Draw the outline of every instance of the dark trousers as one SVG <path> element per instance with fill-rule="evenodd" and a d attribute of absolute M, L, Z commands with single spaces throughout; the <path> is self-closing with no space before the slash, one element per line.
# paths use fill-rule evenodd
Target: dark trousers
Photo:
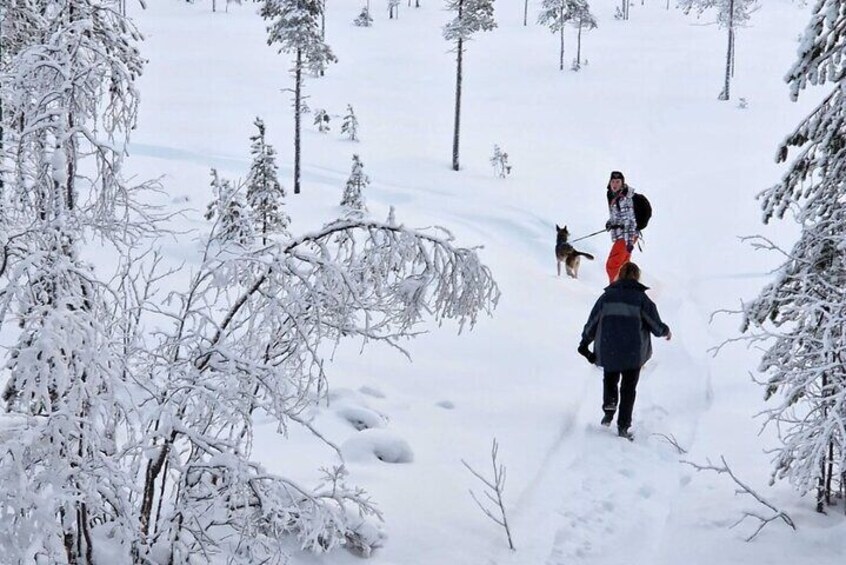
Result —
<path fill-rule="evenodd" d="M 624 371 L 604 371 L 603 410 L 607 413 L 613 414 L 617 410 L 617 423 L 619 428 L 627 429 L 631 426 L 632 413 L 636 395 L 636 388 L 639 380 L 640 368 Z M 618 397 L 619 399 L 619 411 L 618 408 Z"/>

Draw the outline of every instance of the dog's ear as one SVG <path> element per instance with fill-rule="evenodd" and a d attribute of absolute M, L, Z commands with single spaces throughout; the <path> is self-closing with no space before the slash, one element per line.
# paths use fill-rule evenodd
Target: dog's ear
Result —
<path fill-rule="evenodd" d="M 556 231 L 561 231 L 561 229 L 556 223 Z"/>

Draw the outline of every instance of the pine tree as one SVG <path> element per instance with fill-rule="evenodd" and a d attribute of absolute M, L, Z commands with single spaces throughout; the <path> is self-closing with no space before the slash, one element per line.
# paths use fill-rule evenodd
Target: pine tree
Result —
<path fill-rule="evenodd" d="M 288 238 L 289 232 L 290 218 L 283 209 L 286 194 L 284 188 L 278 180 L 278 168 L 276 164 L 276 153 L 273 147 L 266 142 L 265 133 L 265 125 L 259 117 L 254 121 L 258 131 L 251 139 L 251 153 L 253 159 L 246 183 L 246 198 L 261 238 L 262 246 L 266 244 L 270 235 L 276 233 Z"/>
<path fill-rule="evenodd" d="M 320 108 L 315 110 L 314 115 L 314 125 L 318 126 L 318 131 L 322 133 L 327 133 L 330 129 L 330 117 L 325 109 Z"/>
<path fill-rule="evenodd" d="M 344 116 L 341 128 L 341 133 L 346 134 L 349 140 L 354 141 L 358 141 L 358 120 L 351 105 L 348 104 L 347 109 L 347 114 Z"/>
<path fill-rule="evenodd" d="M 210 220 L 217 218 L 212 233 L 212 238 L 222 243 L 236 243 L 242 245 L 249 245 L 253 239 L 253 220 L 246 204 L 240 196 L 238 187 L 233 186 L 230 180 L 220 178 L 217 170 L 213 168 L 211 172 L 212 180 L 210 184 L 213 192 L 213 200 L 208 204 L 205 219 Z"/>
<path fill-rule="evenodd" d="M 575 16 L 571 22 L 577 29 L 577 54 L 572 66 L 572 70 L 577 71 L 581 69 L 582 63 L 581 53 L 582 37 L 583 30 L 588 30 L 596 29 L 598 26 L 596 19 L 590 11 L 590 7 L 586 0 L 579 0 L 578 5 L 575 11 Z"/>
<path fill-rule="evenodd" d="M 351 173 L 346 183 L 342 199 L 340 205 L 355 213 L 366 211 L 365 200 L 363 194 L 363 190 L 369 183 L 369 177 L 363 171 L 364 164 L 356 153 L 352 158 L 352 166 Z"/>
<path fill-rule="evenodd" d="M 321 73 L 330 63 L 335 62 L 336 58 L 324 40 L 321 32 L 320 21 L 323 14 L 324 6 L 321 0 L 262 0 L 260 14 L 268 23 L 268 45 L 278 45 L 279 53 L 294 54 L 294 65 L 292 71 L 294 78 L 294 99 L 293 103 L 295 120 L 294 143 L 294 194 L 300 194 L 301 176 L 301 121 L 303 98 L 303 71 L 307 69 Z"/>
<path fill-rule="evenodd" d="M 360 27 L 369 27 L 373 24 L 373 20 L 370 14 L 367 6 L 365 6 L 360 13 L 353 22 L 355 26 Z"/>
<path fill-rule="evenodd" d="M 589 10 L 589 6 L 585 0 L 543 0 L 542 9 L 538 19 L 539 24 L 549 27 L 550 31 L 559 34 L 559 69 L 564 70 L 564 31 L 566 26 L 571 23 L 577 25 L 579 32 L 579 48 L 576 60 L 580 60 L 581 31 L 582 27 L 596 27 L 596 22 Z"/>
<path fill-rule="evenodd" d="M 621 4 L 615 11 L 615 18 L 621 20 L 629 20 L 631 0 L 621 0 Z"/>
<path fill-rule="evenodd" d="M 511 170 L 511 166 L 508 162 L 508 154 L 502 151 L 500 147 L 495 144 L 494 147 L 494 151 L 492 157 L 490 158 L 490 162 L 495 171 L 496 175 L 500 178 L 504 178 L 510 174 Z"/>
<path fill-rule="evenodd" d="M 735 37 L 737 28 L 745 26 L 751 16 L 752 11 L 756 8 L 758 0 L 679 0 L 679 6 L 686 14 L 695 11 L 700 15 L 706 11 L 713 9 L 717 10 L 717 22 L 719 26 L 726 29 L 728 38 L 723 91 L 718 95 L 719 100 L 730 100 L 730 81 L 734 74 L 735 52 Z"/>
<path fill-rule="evenodd" d="M 775 450 L 773 479 L 787 478 L 801 493 L 816 490 L 817 510 L 822 512 L 837 491 L 836 482 L 846 489 L 846 364 L 842 354 L 846 349 L 846 264 L 843 253 L 846 235 L 846 113 L 846 7 L 842 0 L 818 0 L 802 41 L 798 59 L 787 76 L 794 101 L 807 86 L 833 83 L 834 89 L 780 146 L 777 161 L 786 161 L 791 146 L 799 151 L 780 183 L 760 193 L 765 223 L 788 213 L 802 226 L 800 236 L 773 282 L 766 286 L 758 297 L 744 307 L 745 319 L 743 329 L 749 339 L 767 346 L 759 370 L 767 376 L 762 382 L 768 400 L 782 399 L 766 412 L 767 422 L 778 429 L 782 445 Z M 767 241 L 759 244 L 773 249 Z"/>
<path fill-rule="evenodd" d="M 456 12 L 456 17 L 450 22 L 444 26 L 443 34 L 445 39 L 455 44 L 456 61 L 456 79 L 452 167 L 454 171 L 459 171 L 459 150 L 461 105 L 464 45 L 476 33 L 480 31 L 489 31 L 495 28 L 493 0 L 449 0 L 447 6 L 449 10 Z"/>

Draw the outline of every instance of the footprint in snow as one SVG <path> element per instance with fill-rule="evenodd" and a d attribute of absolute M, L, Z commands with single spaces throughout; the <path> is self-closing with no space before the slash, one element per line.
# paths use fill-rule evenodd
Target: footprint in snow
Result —
<path fill-rule="evenodd" d="M 340 447 L 346 461 L 365 463 L 376 461 L 395 464 L 412 463 L 414 456 L 408 443 L 403 439 L 385 430 L 367 429 L 347 440 Z"/>
<path fill-rule="evenodd" d="M 377 388 L 368 386 L 362 386 L 357 390 L 361 393 L 368 396 L 381 399 L 385 398 L 385 394 Z"/>
<path fill-rule="evenodd" d="M 444 400 L 437 402 L 436 405 L 437 406 L 444 409 L 451 410 L 455 408 L 455 406 L 453 402 L 448 400 Z"/>
<path fill-rule="evenodd" d="M 644 485 L 639 488 L 638 493 L 642 498 L 647 499 L 651 498 L 652 494 L 654 493 L 654 489 L 648 485 Z"/>
<path fill-rule="evenodd" d="M 361 431 L 374 428 L 384 428 L 387 423 L 387 418 L 380 414 L 367 408 L 359 406 L 342 406 L 335 411 L 337 415 L 352 425 L 356 430 Z"/>

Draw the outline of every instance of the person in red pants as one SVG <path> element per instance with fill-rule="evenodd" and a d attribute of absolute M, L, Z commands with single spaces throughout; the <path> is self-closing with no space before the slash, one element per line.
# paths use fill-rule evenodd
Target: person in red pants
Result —
<path fill-rule="evenodd" d="M 609 209 L 609 219 L 606 223 L 606 230 L 610 232 L 613 243 L 606 264 L 606 269 L 610 284 L 617 280 L 619 271 L 622 265 L 630 261 L 632 252 L 639 235 L 634 208 L 633 199 L 634 192 L 633 188 L 627 185 L 623 173 L 619 171 L 612 171 L 606 193 Z"/>

